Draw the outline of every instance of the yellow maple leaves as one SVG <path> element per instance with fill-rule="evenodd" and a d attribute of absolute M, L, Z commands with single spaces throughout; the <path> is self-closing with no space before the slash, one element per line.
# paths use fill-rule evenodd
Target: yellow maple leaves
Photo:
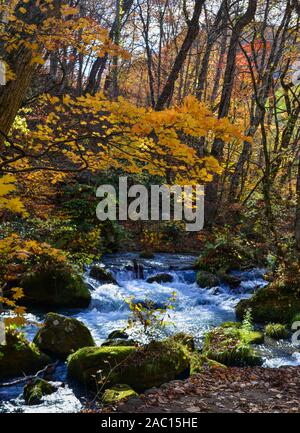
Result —
<path fill-rule="evenodd" d="M 16 179 L 14 176 L 9 175 L 5 175 L 0 178 L 0 213 L 4 210 L 9 210 L 13 212 L 22 214 L 24 216 L 28 216 L 24 206 L 21 201 L 19 197 L 8 197 L 11 193 L 15 191 L 16 187 L 15 185 Z"/>

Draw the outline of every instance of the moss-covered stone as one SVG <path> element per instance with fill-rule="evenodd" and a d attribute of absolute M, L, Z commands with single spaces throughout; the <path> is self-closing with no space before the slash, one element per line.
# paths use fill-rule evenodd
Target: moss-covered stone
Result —
<path fill-rule="evenodd" d="M 215 275 L 211 273 L 204 271 L 198 271 L 196 275 L 196 281 L 199 286 L 204 288 L 206 287 L 211 288 L 219 285 L 220 283 L 220 279 Z"/>
<path fill-rule="evenodd" d="M 251 313 L 254 321 L 262 323 L 274 322 L 277 323 L 289 323 L 293 316 L 300 311 L 300 294 L 292 288 L 275 280 L 267 286 L 257 291 L 250 299 L 242 300 L 236 305 L 236 314 L 238 319 L 242 319 L 247 309 L 251 308 Z"/>
<path fill-rule="evenodd" d="M 148 250 L 145 250 L 140 253 L 140 258 L 147 259 L 153 259 L 155 257 L 154 253 Z"/>
<path fill-rule="evenodd" d="M 190 375 L 198 374 L 203 372 L 205 368 L 227 368 L 226 365 L 220 363 L 214 360 L 212 360 L 203 355 L 196 352 L 191 353 L 190 362 Z"/>
<path fill-rule="evenodd" d="M 289 335 L 289 333 L 285 325 L 281 324 L 269 323 L 269 324 L 265 326 L 265 335 L 276 340 L 280 339 L 284 339 L 288 337 Z"/>
<path fill-rule="evenodd" d="M 141 391 L 149 388 L 158 386 L 175 378 L 189 368 L 189 357 L 187 349 L 183 346 L 169 339 L 159 342 L 153 342 L 140 348 L 132 347 L 93 347 L 81 349 L 69 357 L 68 362 L 68 372 L 69 376 L 91 387 L 106 387 L 119 383 L 126 383 L 136 391 Z"/>
<path fill-rule="evenodd" d="M 6 344 L 0 346 L 0 378 L 6 378 L 20 376 L 26 374 L 34 373 L 52 362 L 50 358 L 39 350 L 35 344 L 27 341 L 23 334 L 11 330 L 6 332 Z"/>
<path fill-rule="evenodd" d="M 194 338 L 192 335 L 181 332 L 170 337 L 170 341 L 172 341 L 172 340 L 186 347 L 191 352 L 195 350 L 195 343 Z"/>
<path fill-rule="evenodd" d="M 215 274 L 219 271 L 225 272 L 226 273 L 231 270 L 235 270 L 250 266 L 253 262 L 253 260 L 249 253 L 247 249 L 233 243 L 223 243 L 215 246 L 211 246 L 205 250 L 197 260 L 196 263 L 196 269 L 206 271 Z"/>
<path fill-rule="evenodd" d="M 103 346 L 111 346 L 109 347 L 118 346 L 135 346 L 139 344 L 134 340 L 132 339 L 107 339 L 100 345 Z"/>
<path fill-rule="evenodd" d="M 24 398 L 27 405 L 36 405 L 41 403 L 44 396 L 49 395 L 57 391 L 57 387 L 42 379 L 38 378 L 32 381 L 24 386 L 23 395 Z"/>
<path fill-rule="evenodd" d="M 37 333 L 34 339 L 34 343 L 44 352 L 60 359 L 64 359 L 72 353 L 83 347 L 96 345 L 88 328 L 83 323 L 76 319 L 70 318 L 54 313 L 48 313 L 45 318 L 45 321 L 43 326 Z"/>
<path fill-rule="evenodd" d="M 108 389 L 106 389 L 102 397 L 102 403 L 107 404 L 112 404 L 117 402 L 121 400 L 128 399 L 132 397 L 137 397 L 138 395 L 132 388 L 125 384 L 119 384 L 121 385 L 116 385 Z"/>
<path fill-rule="evenodd" d="M 256 353 L 249 343 L 257 342 L 259 334 L 258 333 L 245 331 L 236 327 L 225 327 L 220 326 L 208 332 L 205 338 L 202 354 L 209 359 L 214 360 L 222 364 L 229 366 L 248 366 L 261 365 L 262 361 L 260 357 L 256 355 Z"/>
<path fill-rule="evenodd" d="M 128 335 L 124 330 L 114 330 L 108 335 L 107 339 L 128 339 L 129 336 Z"/>
<path fill-rule="evenodd" d="M 165 283 L 172 282 L 174 278 L 173 277 L 172 275 L 165 273 L 161 273 L 154 276 L 147 278 L 147 283 L 155 283 L 153 282 L 161 283 Z"/>
<path fill-rule="evenodd" d="M 93 265 L 90 270 L 90 276 L 100 282 L 109 283 L 117 285 L 117 282 L 111 273 L 102 266 L 97 264 L 95 265 Z"/>
<path fill-rule="evenodd" d="M 24 298 L 22 298 L 22 304 L 33 306 L 40 306 L 48 308 L 71 307 L 86 307 L 89 305 L 91 298 L 88 287 L 83 280 L 81 276 L 65 269 L 41 269 L 26 275 L 20 284 L 24 291 Z"/>
<path fill-rule="evenodd" d="M 229 329 L 229 333 L 231 328 L 232 329 L 237 329 L 240 337 L 242 340 L 248 344 L 262 344 L 264 341 L 264 336 L 263 332 L 255 330 L 245 330 L 240 322 L 223 322 L 220 326 L 220 327 L 225 329 Z"/>

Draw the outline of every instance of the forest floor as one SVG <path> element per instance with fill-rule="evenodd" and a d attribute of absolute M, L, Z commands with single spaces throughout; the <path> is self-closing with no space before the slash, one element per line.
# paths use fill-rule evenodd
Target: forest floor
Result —
<path fill-rule="evenodd" d="M 207 369 L 203 373 L 192 376 L 185 380 L 176 380 L 163 385 L 159 388 L 154 388 L 145 392 L 137 398 L 133 398 L 115 406 L 106 407 L 102 412 L 137 413 L 222 413 L 250 413 L 261 412 L 265 413 L 276 412 L 281 413 L 298 412 L 300 405 L 300 367 L 284 367 L 276 369 L 258 367 L 246 368 L 231 368 L 224 369 Z"/>

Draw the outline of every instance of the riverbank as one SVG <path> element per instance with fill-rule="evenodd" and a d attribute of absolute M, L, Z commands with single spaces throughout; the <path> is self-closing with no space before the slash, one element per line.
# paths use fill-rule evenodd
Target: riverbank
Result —
<path fill-rule="evenodd" d="M 133 398 L 117 405 L 106 407 L 102 412 L 135 413 L 259 413 L 298 413 L 300 404 L 300 367 L 282 367 L 277 369 L 257 367 L 247 368 L 232 368 L 223 369 L 208 369 L 201 374 L 194 375 L 185 380 L 176 380 L 163 385 L 159 388 L 149 390 L 138 398 Z"/>

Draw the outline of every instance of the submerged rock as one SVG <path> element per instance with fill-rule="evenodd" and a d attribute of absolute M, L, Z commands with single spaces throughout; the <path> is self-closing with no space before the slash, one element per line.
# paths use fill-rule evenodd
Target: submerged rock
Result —
<path fill-rule="evenodd" d="M 93 388 L 101 386 L 108 387 L 112 385 L 125 382 L 136 391 L 140 391 L 160 385 L 175 378 L 189 368 L 188 350 L 182 345 L 170 339 L 167 339 L 159 342 L 153 342 L 145 346 L 139 348 L 135 347 L 94 347 L 80 349 L 68 358 L 68 372 L 69 376 Z"/>
<path fill-rule="evenodd" d="M 24 335 L 14 330 L 6 331 L 6 344 L 0 346 L 0 378 L 6 378 L 20 376 L 24 374 L 27 375 L 31 373 L 34 373 L 51 363 L 51 359 L 46 355 L 40 351 L 34 343 L 30 343 L 24 336 Z"/>
<path fill-rule="evenodd" d="M 145 251 L 141 251 L 140 256 L 139 254 L 140 258 L 147 259 L 153 259 L 155 257 L 154 253 L 148 250 L 143 250 Z"/>
<path fill-rule="evenodd" d="M 160 283 L 164 283 L 173 282 L 174 278 L 171 274 L 164 273 L 160 273 L 160 274 L 155 275 L 151 277 L 147 278 L 146 282 L 149 283 L 153 283 L 155 282 Z"/>
<path fill-rule="evenodd" d="M 102 397 L 102 402 L 105 404 L 111 404 L 119 401 L 122 400 L 134 397 L 137 397 L 138 395 L 131 387 L 125 384 L 119 384 L 121 385 L 116 385 L 108 389 L 106 389 Z"/>
<path fill-rule="evenodd" d="M 24 293 L 24 298 L 22 298 L 22 305 L 38 306 L 50 308 L 69 307 L 87 307 L 91 300 L 91 296 L 88 287 L 85 283 L 80 275 L 71 272 L 65 269 L 51 269 L 47 270 L 43 269 L 29 274 L 21 281 L 20 285 L 23 289 Z"/>
<path fill-rule="evenodd" d="M 231 288 L 233 289 L 239 287 L 242 281 L 242 279 L 241 278 L 231 274 L 224 272 L 220 271 L 219 273 L 218 271 L 218 276 L 222 282 L 226 284 Z"/>
<path fill-rule="evenodd" d="M 23 395 L 25 401 L 27 405 L 36 405 L 41 403 L 44 396 L 49 395 L 57 391 L 57 387 L 42 379 L 38 378 L 37 378 L 32 381 L 24 386 Z"/>
<path fill-rule="evenodd" d="M 218 286 L 220 283 L 220 279 L 215 275 L 205 271 L 198 271 L 196 277 L 196 281 L 199 286 L 204 288 L 206 287 L 210 288 Z"/>
<path fill-rule="evenodd" d="M 102 266 L 97 264 L 95 265 L 93 265 L 90 270 L 90 276 L 100 282 L 109 283 L 117 285 L 117 282 L 111 273 Z"/>
<path fill-rule="evenodd" d="M 91 334 L 88 328 L 83 323 L 76 319 L 70 318 L 54 313 L 47 313 L 43 327 L 38 331 L 34 339 L 34 342 L 41 350 L 50 355 L 60 359 L 64 359 L 72 353 L 83 347 L 90 346 L 94 346 L 95 344 Z"/>

